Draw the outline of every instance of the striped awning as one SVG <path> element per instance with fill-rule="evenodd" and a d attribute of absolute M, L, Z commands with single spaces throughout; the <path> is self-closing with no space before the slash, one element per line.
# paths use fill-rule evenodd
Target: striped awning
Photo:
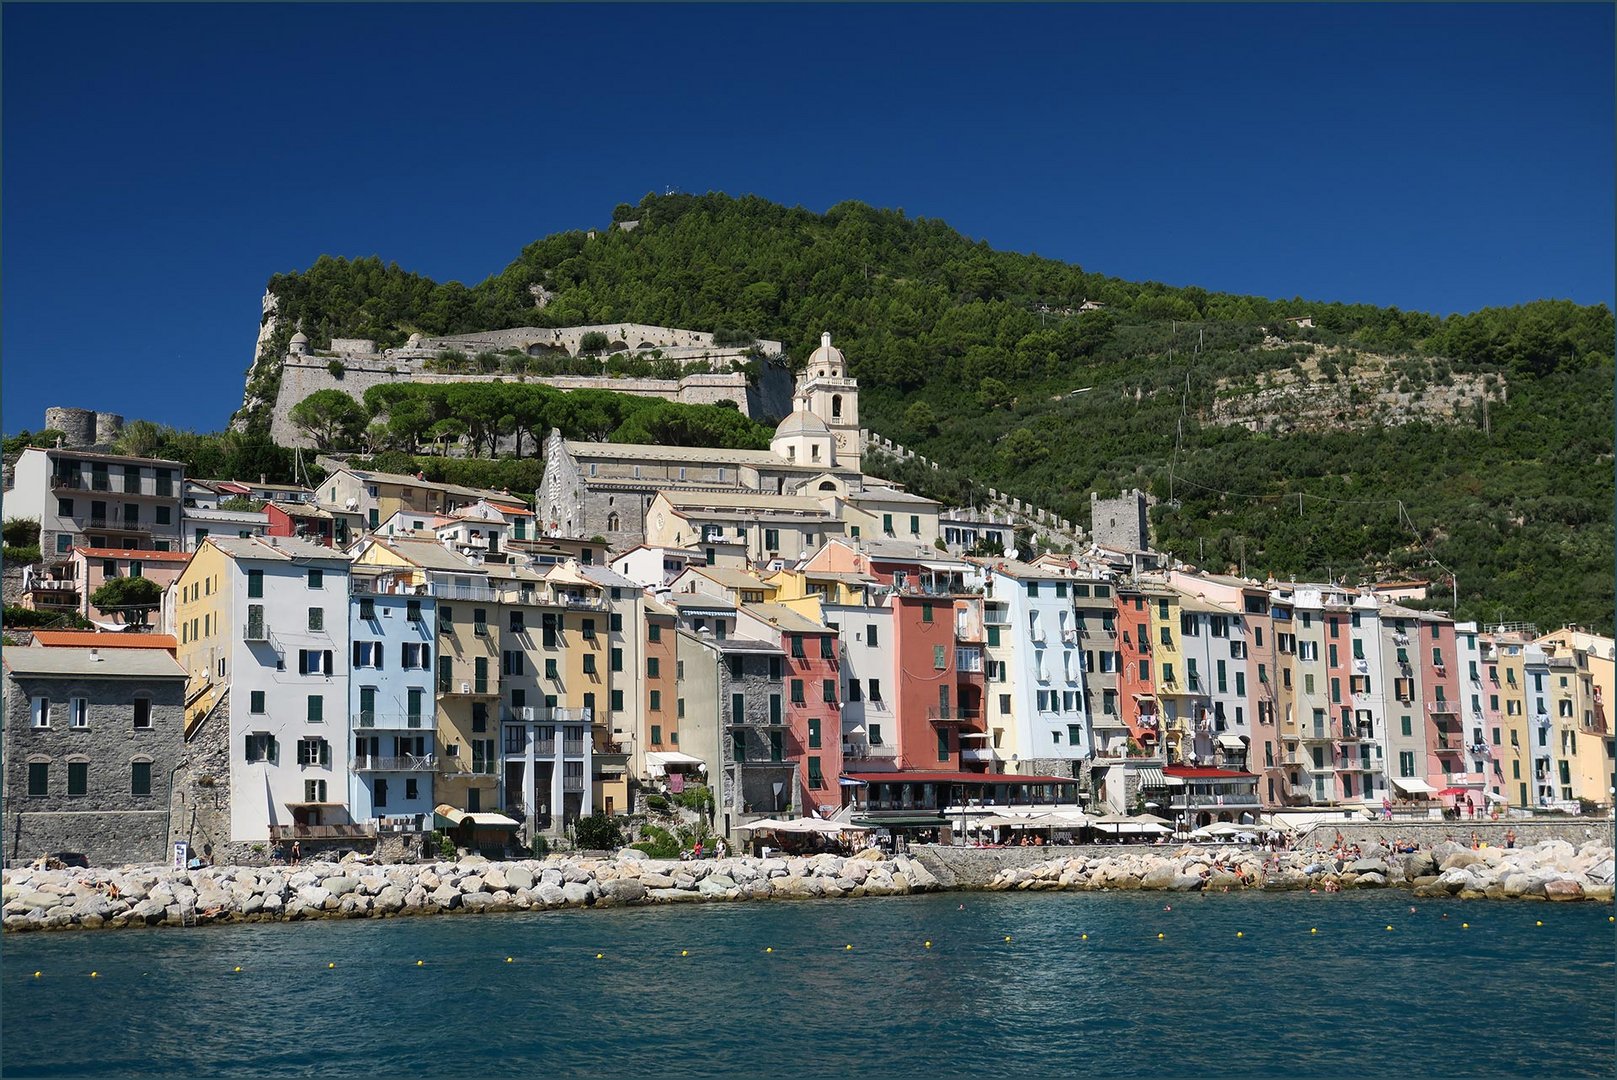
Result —
<path fill-rule="evenodd" d="M 1137 770 L 1141 787 L 1167 787 L 1167 780 L 1161 768 L 1157 767 L 1145 767 Z"/>

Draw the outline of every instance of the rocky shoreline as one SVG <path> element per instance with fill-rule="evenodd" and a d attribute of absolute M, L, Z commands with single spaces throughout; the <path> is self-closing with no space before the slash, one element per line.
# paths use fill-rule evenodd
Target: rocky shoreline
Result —
<path fill-rule="evenodd" d="M 1256 849 L 1181 848 L 1169 853 L 1138 851 L 1113 856 L 1056 858 L 1030 866 L 1000 869 L 983 888 L 990 891 L 1062 889 L 1091 890 L 1234 891 L 1255 888 L 1271 891 L 1336 890 L 1397 887 L 1410 888 L 1416 896 L 1437 898 L 1613 901 L 1613 846 L 1596 840 L 1576 847 L 1564 840 L 1549 840 L 1524 848 L 1468 847 L 1448 842 L 1407 854 L 1381 849 L 1359 856 L 1342 856 L 1329 851 L 1303 849 L 1272 854 Z"/>
<path fill-rule="evenodd" d="M 944 880 L 926 866 L 927 854 L 889 856 L 871 850 L 851 857 L 827 855 L 675 862 L 640 859 L 627 852 L 611 857 L 551 856 L 545 859 L 495 863 L 478 857 L 424 864 L 373 866 L 356 862 L 264 867 L 216 867 L 182 871 L 153 866 L 56 870 L 17 868 L 3 873 L 3 925 L 6 932 L 420 915 L 727 901 L 882 896 L 941 891 L 956 884 L 940 865 Z M 1521 849 L 1471 848 L 1449 843 L 1406 855 L 1384 851 L 1351 860 L 1315 849 L 1277 853 L 1230 847 L 1085 853 L 997 871 L 981 887 L 991 891 L 1054 890 L 1274 891 L 1404 887 L 1428 897 L 1612 901 L 1613 847 L 1603 842 L 1574 845 L 1555 839 Z M 958 849 L 950 858 L 972 857 L 971 849 Z"/>

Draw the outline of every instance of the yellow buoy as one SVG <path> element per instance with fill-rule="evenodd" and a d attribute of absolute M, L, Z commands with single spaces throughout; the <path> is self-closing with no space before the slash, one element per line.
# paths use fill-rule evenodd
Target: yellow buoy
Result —
<path fill-rule="evenodd" d="M 37 971 L 33 973 L 35 978 L 42 978 L 42 971 Z"/>
<path fill-rule="evenodd" d="M 1469 929 L 1469 923 L 1467 922 L 1462 922 L 1462 929 Z"/>
<path fill-rule="evenodd" d="M 1085 934 L 1081 934 L 1081 940 L 1088 940 L 1088 936 L 1087 933 L 1083 933 Z"/>
<path fill-rule="evenodd" d="M 600 953 L 595 954 L 595 958 L 599 960 L 604 958 L 604 954 Z M 509 963 L 509 958 L 508 961 Z"/>
<path fill-rule="evenodd" d="M 688 950 L 682 950 L 681 952 L 681 956 L 684 957 L 688 956 Z"/>
<path fill-rule="evenodd" d="M 1617 916 L 1608 916 L 1608 922 L 1617 922 Z"/>
<path fill-rule="evenodd" d="M 932 941 L 928 940 L 924 942 L 924 947 L 928 949 L 932 948 Z"/>
<path fill-rule="evenodd" d="M 239 973 L 243 970 L 242 969 L 239 965 L 234 968 L 234 972 Z"/>
<path fill-rule="evenodd" d="M 1388 924 L 1385 928 L 1385 930 L 1390 931 L 1394 929 L 1392 925 Z"/>
<path fill-rule="evenodd" d="M 1159 932 L 1156 937 L 1160 940 L 1165 938 L 1165 934 Z"/>
<path fill-rule="evenodd" d="M 505 960 L 506 963 L 511 963 L 513 962 L 513 958 L 508 956 Z"/>
<path fill-rule="evenodd" d="M 850 943 L 845 946 L 845 951 L 850 951 L 854 948 Z"/>
<path fill-rule="evenodd" d="M 1311 928 L 1310 933 L 1313 934 L 1317 934 L 1317 928 Z"/>
<path fill-rule="evenodd" d="M 1004 938 L 1004 942 L 1011 942 L 1013 937 L 1007 934 Z"/>
<path fill-rule="evenodd" d="M 333 969 L 335 966 L 334 962 L 328 962 L 328 969 Z"/>
<path fill-rule="evenodd" d="M 99 976 L 97 971 L 93 971 L 89 974 L 91 978 L 95 978 Z"/>
<path fill-rule="evenodd" d="M 1538 927 L 1542 927 L 1544 922 L 1540 921 L 1536 921 L 1535 925 Z"/>
<path fill-rule="evenodd" d="M 1239 931 L 1238 931 L 1236 935 L 1239 939 L 1240 938 L 1244 937 L 1244 933 Z"/>
<path fill-rule="evenodd" d="M 765 952 L 767 953 L 771 953 L 773 952 L 773 948 L 771 947 L 766 947 Z"/>
<path fill-rule="evenodd" d="M 418 959 L 417 964 L 418 968 L 424 966 L 424 961 Z"/>

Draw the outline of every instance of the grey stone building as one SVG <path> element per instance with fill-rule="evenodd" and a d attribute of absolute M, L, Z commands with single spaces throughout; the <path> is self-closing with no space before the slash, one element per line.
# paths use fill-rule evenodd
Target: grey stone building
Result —
<path fill-rule="evenodd" d="M 81 853 L 96 865 L 162 861 L 168 856 L 171 777 L 183 751 L 185 672 L 165 648 L 9 647 L 4 653 L 4 851 L 8 865 L 61 851 Z"/>
<path fill-rule="evenodd" d="M 1094 543 L 1106 548 L 1126 552 L 1150 549 L 1147 508 L 1155 501 L 1152 497 L 1138 490 L 1131 489 L 1112 499 L 1103 499 L 1095 492 L 1091 492 L 1091 537 Z"/>

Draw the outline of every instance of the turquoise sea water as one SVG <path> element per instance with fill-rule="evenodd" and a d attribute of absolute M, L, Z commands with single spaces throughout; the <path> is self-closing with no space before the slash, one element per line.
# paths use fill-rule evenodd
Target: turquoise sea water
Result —
<path fill-rule="evenodd" d="M 1614 1068 L 1614 930 L 1610 906 L 1414 901 L 1399 893 L 1199 895 L 1034 893 L 718 905 L 155 930 L 6 935 L 0 955 L 0 1071 L 6 1076 L 624 1076 L 1047 1076 L 1612 1076 Z"/>

